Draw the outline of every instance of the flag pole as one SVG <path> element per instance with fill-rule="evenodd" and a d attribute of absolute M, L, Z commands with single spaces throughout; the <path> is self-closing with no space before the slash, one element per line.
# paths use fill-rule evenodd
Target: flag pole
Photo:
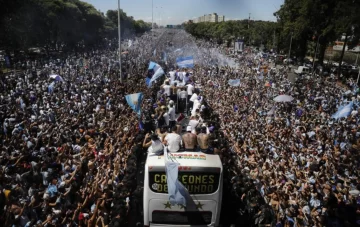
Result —
<path fill-rule="evenodd" d="M 119 47 L 119 70 L 120 80 L 121 84 L 123 82 L 122 79 L 122 74 L 121 57 L 121 35 L 120 18 L 120 0 L 118 0 L 118 39 L 119 45 L 118 43 Z"/>

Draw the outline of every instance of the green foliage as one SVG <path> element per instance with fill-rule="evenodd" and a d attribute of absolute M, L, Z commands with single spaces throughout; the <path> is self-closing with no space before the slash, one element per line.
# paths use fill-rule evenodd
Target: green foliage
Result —
<path fill-rule="evenodd" d="M 315 42 L 319 41 L 319 59 L 321 63 L 325 53 L 326 47 L 334 41 L 338 39 L 345 33 L 352 37 L 351 39 L 350 46 L 358 43 L 360 36 L 360 29 L 359 24 L 360 18 L 359 14 L 360 6 L 360 2 L 356 0 L 285 0 L 284 4 L 281 7 L 274 15 L 277 16 L 279 25 L 279 41 L 285 45 L 280 47 L 286 50 L 289 43 L 289 37 L 291 33 L 293 37 L 293 50 L 297 56 L 304 57 L 307 51 L 307 43 L 311 41 Z M 312 49 L 307 52 L 314 52 Z"/>
<path fill-rule="evenodd" d="M 94 8 L 91 4 L 78 0 L 12 0 L 10 1 L 0 0 L 1 5 L 0 10 L 0 49 L 17 50 L 26 50 L 30 47 L 44 47 L 48 50 L 58 48 L 62 45 L 62 50 L 76 50 L 85 47 L 89 47 L 101 44 L 104 38 L 113 38 L 117 37 L 117 10 L 109 10 L 105 15 Z M 131 17 L 129 17 L 121 10 L 121 31 L 123 35 L 131 33 L 142 33 L 150 29 L 150 25 L 142 21 L 136 21 Z"/>
<path fill-rule="evenodd" d="M 244 20 L 242 21 L 230 21 L 215 23 L 206 22 L 204 23 L 193 23 L 185 24 L 185 30 L 191 34 L 198 38 L 203 38 L 208 40 L 212 40 L 216 41 L 220 43 L 225 43 L 230 44 L 230 42 L 238 38 L 245 38 L 246 43 L 250 43 L 258 46 L 262 44 L 269 48 L 274 48 L 274 33 L 276 29 L 276 23 L 272 22 L 260 21 L 252 21 L 248 29 L 248 20 Z"/>
<path fill-rule="evenodd" d="M 121 29 L 121 33 L 127 35 L 125 34 L 131 33 L 140 34 L 150 30 L 151 28 L 151 24 L 147 23 L 146 23 L 142 20 L 134 20 L 133 17 L 128 17 L 124 11 L 120 10 Z M 106 14 L 107 19 L 110 21 L 113 29 L 116 30 L 116 34 L 117 34 L 118 16 L 118 11 L 116 10 L 108 10 Z"/>

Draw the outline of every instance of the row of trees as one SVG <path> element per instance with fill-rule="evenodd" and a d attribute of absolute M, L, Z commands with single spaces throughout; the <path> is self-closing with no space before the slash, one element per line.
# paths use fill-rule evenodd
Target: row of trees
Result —
<path fill-rule="evenodd" d="M 221 42 L 232 40 L 238 37 L 245 37 L 246 43 L 256 45 L 263 44 L 268 48 L 276 47 L 278 51 L 282 50 L 288 54 L 291 38 L 292 40 L 292 56 L 304 58 L 308 51 L 315 52 L 308 49 L 319 49 L 318 60 L 323 63 L 325 51 L 327 47 L 342 36 L 346 36 L 345 43 L 351 48 L 358 44 L 360 39 L 360 1 L 356 0 L 285 0 L 284 3 L 278 11 L 273 14 L 277 17 L 277 22 L 251 21 L 246 20 L 240 21 L 230 21 L 218 23 L 199 23 L 195 24 L 191 23 L 185 25 L 185 29 L 190 33 L 199 38 L 211 39 L 215 39 Z M 319 40 L 319 47 L 315 46 Z"/>
<path fill-rule="evenodd" d="M 89 47 L 99 45 L 106 39 L 111 39 L 117 37 L 117 22 L 118 18 L 117 10 L 110 10 L 105 14 L 95 9 L 92 5 L 79 0 L 13 0 L 9 1 L 5 0 L 0 0 L 0 49 L 13 50 L 26 50 L 30 47 L 44 47 L 48 49 L 68 51 L 79 50 L 84 47 Z M 124 36 L 131 34 L 142 33 L 151 29 L 151 24 L 145 22 L 141 20 L 134 20 L 121 10 L 121 31 Z"/>
<path fill-rule="evenodd" d="M 319 62 L 323 62 L 326 49 L 329 45 L 332 45 L 334 41 L 339 39 L 343 36 L 345 36 L 345 45 L 348 45 L 350 49 L 357 45 L 360 39 L 360 13 L 360 1 L 356 0 L 285 0 L 284 4 L 281 7 L 274 15 L 277 17 L 279 30 L 278 35 L 283 43 L 289 44 L 291 37 L 293 42 L 294 51 L 298 56 L 303 57 L 305 56 L 309 42 L 319 42 L 319 52 L 318 56 Z M 344 54 L 344 49 L 341 55 L 341 61 Z"/>
<path fill-rule="evenodd" d="M 202 38 L 215 41 L 219 43 L 226 43 L 230 46 L 230 42 L 238 38 L 244 38 L 248 44 L 257 45 L 263 45 L 268 48 L 272 49 L 275 45 L 274 33 L 277 25 L 275 22 L 257 21 L 252 21 L 242 20 L 240 21 L 229 21 L 217 23 L 203 22 L 205 23 L 189 23 L 185 25 L 184 24 L 186 31 L 198 38 Z"/>

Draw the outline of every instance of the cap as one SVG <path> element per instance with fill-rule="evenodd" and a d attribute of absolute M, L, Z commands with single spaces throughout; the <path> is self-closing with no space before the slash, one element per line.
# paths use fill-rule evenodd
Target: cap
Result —
<path fill-rule="evenodd" d="M 187 126 L 186 131 L 192 131 L 192 130 L 191 126 Z"/>
<path fill-rule="evenodd" d="M 84 214 L 82 213 L 80 213 L 78 217 L 79 220 L 83 220 L 84 218 Z"/>

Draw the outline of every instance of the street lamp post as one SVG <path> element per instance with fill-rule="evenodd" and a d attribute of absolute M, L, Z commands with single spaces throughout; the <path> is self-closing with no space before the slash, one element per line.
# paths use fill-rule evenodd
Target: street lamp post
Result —
<path fill-rule="evenodd" d="M 292 42 L 293 37 L 293 33 L 291 33 L 290 47 L 289 49 L 288 60 L 288 65 L 289 63 L 291 54 Z"/>
<path fill-rule="evenodd" d="M 120 0 L 118 0 L 118 34 L 119 50 L 119 67 L 120 79 L 121 84 L 122 82 L 122 74 L 121 53 L 121 35 L 120 18 Z"/>
<path fill-rule="evenodd" d="M 316 45 L 314 56 L 313 63 L 313 72 L 315 72 L 315 62 L 317 54 L 317 52 L 319 44 L 319 40 L 321 36 L 322 35 L 319 35 Z"/>

